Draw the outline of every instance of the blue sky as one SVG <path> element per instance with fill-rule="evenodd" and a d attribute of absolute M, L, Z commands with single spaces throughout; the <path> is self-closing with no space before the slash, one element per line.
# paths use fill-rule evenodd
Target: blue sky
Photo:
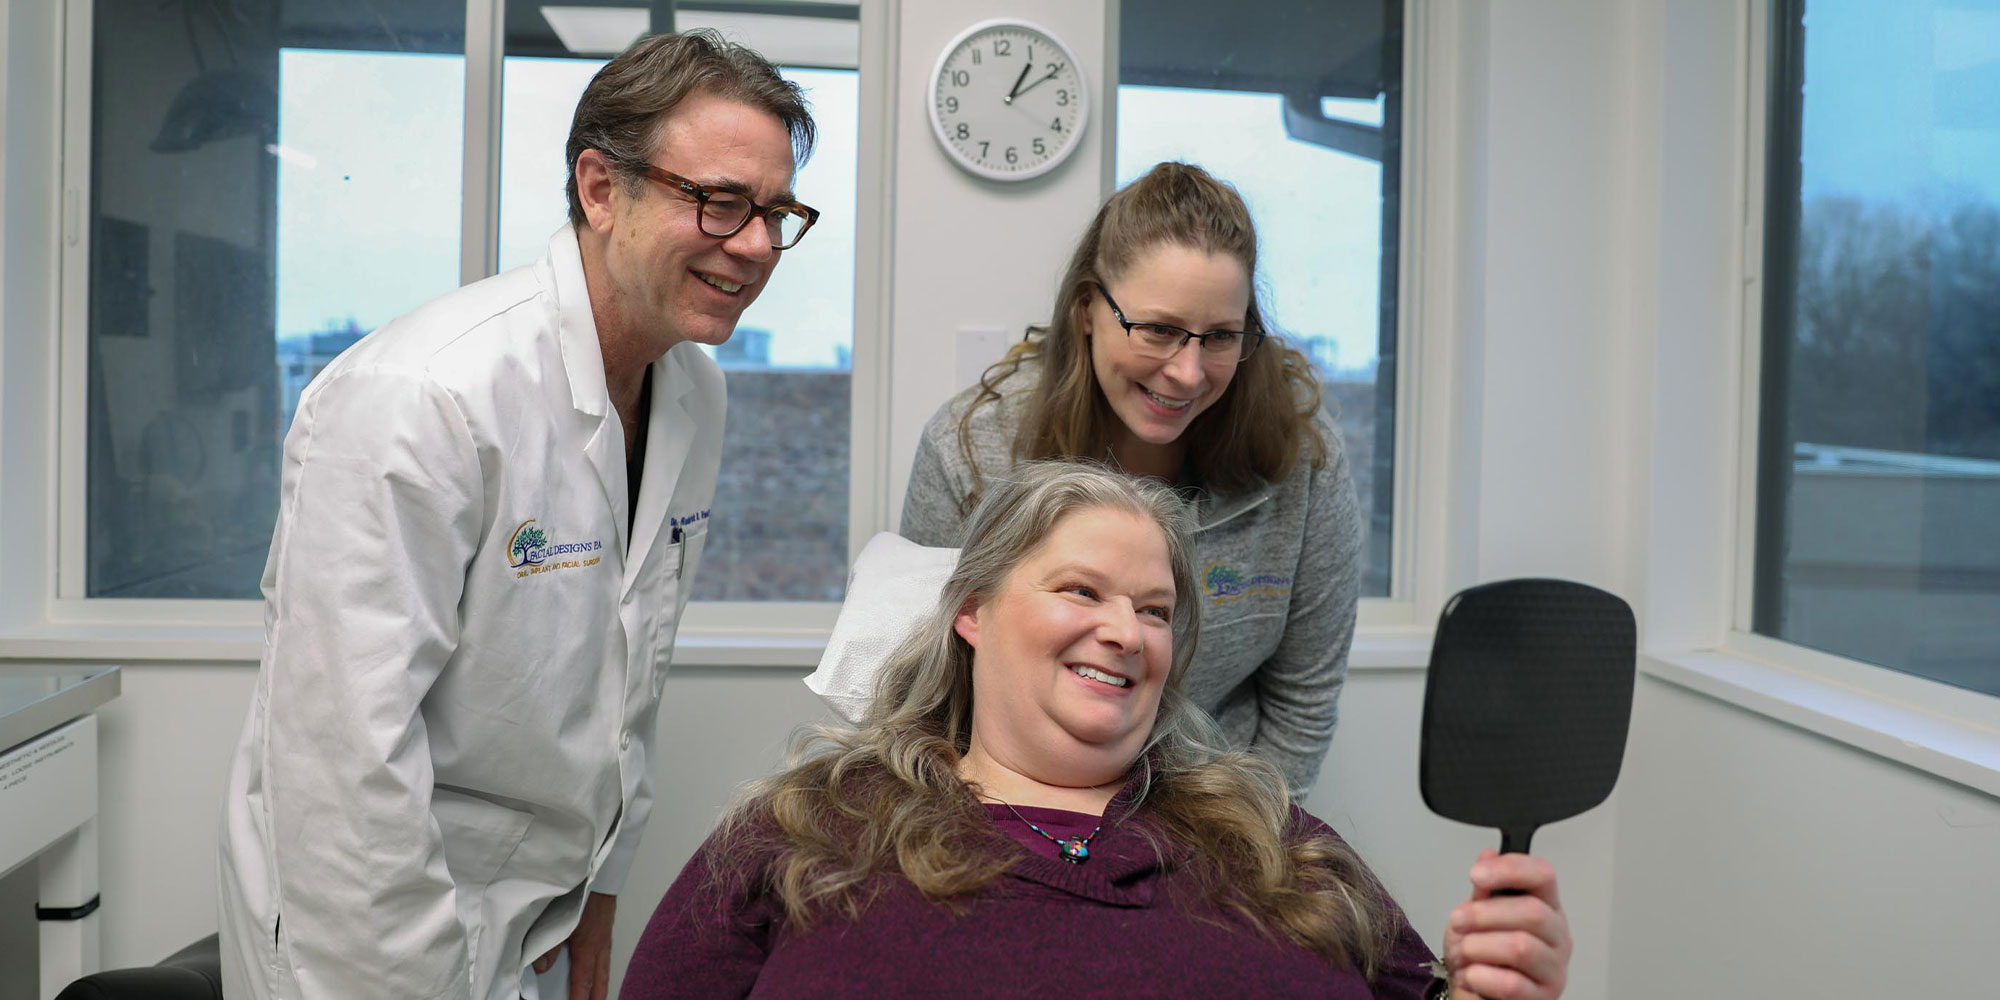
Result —
<path fill-rule="evenodd" d="M 277 332 L 281 335 L 305 333 L 352 317 L 369 329 L 458 284 L 464 76 L 462 59 L 442 56 L 283 50 L 280 60 L 280 102 Z"/>
<path fill-rule="evenodd" d="M 1868 0 L 1811 0 L 1806 19 L 1807 68 L 1802 149 L 1804 196 L 1844 195 L 1948 207 L 1969 198 L 2000 202 L 2000 0 L 1953 0 L 1947 3 Z"/>

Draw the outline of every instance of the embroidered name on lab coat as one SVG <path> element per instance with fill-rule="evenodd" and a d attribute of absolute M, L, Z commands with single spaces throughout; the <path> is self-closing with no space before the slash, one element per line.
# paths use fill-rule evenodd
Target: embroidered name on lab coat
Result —
<path fill-rule="evenodd" d="M 696 512 L 682 516 L 670 517 L 669 522 L 671 528 L 670 539 L 671 544 L 678 544 L 682 542 L 685 534 L 685 529 L 701 521 L 707 520 L 710 516 L 710 509 L 705 508 Z"/>

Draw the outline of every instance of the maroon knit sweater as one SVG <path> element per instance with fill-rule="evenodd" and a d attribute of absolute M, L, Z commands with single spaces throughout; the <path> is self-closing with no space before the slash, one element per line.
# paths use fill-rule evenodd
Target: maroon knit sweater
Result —
<path fill-rule="evenodd" d="M 708 864 L 715 839 L 698 850 L 656 910 L 628 969 L 620 994 L 626 1000 L 677 997 L 909 997 L 1032 996 L 1053 1000 L 1100 997 L 1423 998 L 1433 985 L 1427 947 L 1402 916 L 1394 948 L 1371 987 L 1357 972 L 1258 931 L 1228 912 L 1190 910 L 1191 893 L 1174 892 L 1182 876 L 1169 856 L 1164 862 L 1128 822 L 1107 825 L 1089 844 L 1091 859 L 1080 865 L 1057 859 L 1053 847 L 1027 855 L 957 912 L 926 900 L 909 883 L 896 880 L 853 923 L 830 918 L 801 933 L 787 924 L 780 906 L 768 897 L 726 901 Z M 1094 818 L 1028 808 L 1025 816 L 1058 837 L 1087 834 Z M 1306 836 L 1332 830 L 1295 807 L 1294 816 Z M 1016 819 L 997 805 L 988 814 L 1004 827 Z M 1106 812 L 1118 816 L 1128 787 Z"/>

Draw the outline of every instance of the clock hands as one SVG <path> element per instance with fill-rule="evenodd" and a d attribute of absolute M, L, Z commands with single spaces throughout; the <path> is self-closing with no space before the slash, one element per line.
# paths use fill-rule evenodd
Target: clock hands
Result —
<path fill-rule="evenodd" d="M 1060 66 L 1051 69 L 1049 73 L 1037 79 L 1025 87 L 1020 87 L 1017 80 L 1017 89 L 1009 96 L 1009 104 L 1014 97 L 1022 95 L 1040 84 L 1056 77 L 1060 71 Z M 1026 76 L 1027 69 L 1025 67 L 1022 76 Z"/>
<path fill-rule="evenodd" d="M 1024 65 L 1021 72 L 1015 81 L 1008 95 L 1004 98 L 1003 103 L 1011 105 L 1012 101 L 1019 94 L 1021 87 L 1021 83 L 1027 76 L 1032 67 L 1032 62 Z"/>

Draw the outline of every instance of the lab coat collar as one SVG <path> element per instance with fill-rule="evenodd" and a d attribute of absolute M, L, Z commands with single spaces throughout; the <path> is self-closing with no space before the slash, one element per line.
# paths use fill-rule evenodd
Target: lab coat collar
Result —
<path fill-rule="evenodd" d="M 700 350 L 695 344 L 682 343 L 652 364 L 653 394 L 636 516 L 633 520 L 636 533 L 625 566 L 624 589 L 629 591 L 658 535 L 694 437 L 693 426 L 680 398 L 692 387 L 692 380 L 677 358 L 685 352 Z M 623 463 L 619 466 L 620 499 L 626 495 Z"/>
<path fill-rule="evenodd" d="M 551 237 L 542 263 L 548 270 L 558 309 L 561 349 L 574 409 L 596 417 L 605 417 L 611 408 L 604 376 L 601 346 L 595 324 L 577 236 L 570 224 L 564 224 Z"/>
<path fill-rule="evenodd" d="M 589 298 L 578 239 L 572 226 L 565 223 L 552 235 L 540 266 L 546 269 L 556 302 L 562 360 L 571 394 L 571 404 L 590 433 L 583 450 L 595 472 L 612 511 L 620 556 L 629 550 L 628 509 L 622 431 L 611 408 L 603 367 L 602 353 Z"/>
<path fill-rule="evenodd" d="M 597 475 L 612 513 L 625 570 L 624 583 L 628 590 L 654 541 L 692 441 L 692 431 L 680 397 L 692 387 L 692 381 L 676 358 L 677 351 L 700 349 L 692 344 L 679 345 L 652 364 L 652 401 L 637 518 L 629 513 L 623 430 L 610 403 L 604 373 L 601 347 L 590 302 L 578 238 L 572 226 L 564 223 L 550 239 L 544 263 L 549 270 L 559 318 L 561 351 L 574 409 L 594 426 L 584 451 Z M 636 538 L 630 534 L 633 521 L 638 529 Z"/>

